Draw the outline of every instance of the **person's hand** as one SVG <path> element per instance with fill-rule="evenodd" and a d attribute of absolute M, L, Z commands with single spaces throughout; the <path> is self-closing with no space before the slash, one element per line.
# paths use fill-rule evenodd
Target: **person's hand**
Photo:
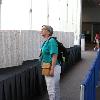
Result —
<path fill-rule="evenodd" d="M 50 71 L 50 76 L 54 76 L 54 68 L 51 68 Z"/>

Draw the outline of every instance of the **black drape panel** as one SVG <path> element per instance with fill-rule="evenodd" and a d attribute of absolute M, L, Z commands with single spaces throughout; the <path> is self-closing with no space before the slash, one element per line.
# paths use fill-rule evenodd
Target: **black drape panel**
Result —
<path fill-rule="evenodd" d="M 25 86 L 26 90 L 25 88 L 26 94 L 25 98 L 26 96 L 26 100 L 28 100 L 30 97 L 30 89 L 29 91 L 30 87 L 30 73 L 29 69 L 25 71 Z"/>
<path fill-rule="evenodd" d="M 16 85 L 15 75 L 13 75 L 10 79 L 11 84 L 10 82 L 11 86 L 11 94 L 12 100 L 17 100 L 17 96 Z"/>
<path fill-rule="evenodd" d="M 35 94 L 35 84 L 36 78 L 35 71 L 35 67 L 31 69 L 30 72 L 30 89 L 29 87 L 30 94 L 30 98 L 33 98 Z"/>
<path fill-rule="evenodd" d="M 16 86 L 17 96 L 17 100 L 22 100 L 22 92 L 21 79 L 21 73 L 17 73 L 16 76 Z"/>
<path fill-rule="evenodd" d="M 65 55 L 65 61 L 63 65 L 61 67 L 61 74 L 64 74 L 67 70 L 68 72 L 68 68 L 69 69 L 77 62 L 81 59 L 81 50 L 80 46 L 75 45 L 75 46 L 70 48 L 66 48 L 66 51 L 64 57 Z"/>
<path fill-rule="evenodd" d="M 25 74 L 26 74 L 24 70 L 21 74 L 21 81 L 22 93 L 22 100 L 26 100 L 26 85 L 25 78 Z"/>
<path fill-rule="evenodd" d="M 12 100 L 11 91 L 11 83 L 10 85 L 11 79 L 9 78 L 5 80 L 4 81 L 4 88 L 5 100 Z"/>
<path fill-rule="evenodd" d="M 41 74 L 41 67 L 38 63 L 38 67 L 37 65 L 35 72 L 36 72 L 36 77 L 35 90 L 37 90 L 36 93 L 36 95 L 42 95 L 43 90 L 42 79 L 43 78 Z"/>
<path fill-rule="evenodd" d="M 4 90 L 3 87 L 4 89 L 3 82 L 3 81 L 0 81 L 0 100 L 5 100 L 4 97 Z"/>

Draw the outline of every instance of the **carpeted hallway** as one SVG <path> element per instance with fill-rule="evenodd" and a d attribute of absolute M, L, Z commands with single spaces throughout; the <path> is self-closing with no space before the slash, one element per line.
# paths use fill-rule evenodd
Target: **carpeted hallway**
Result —
<path fill-rule="evenodd" d="M 84 51 L 86 52 L 82 52 L 82 60 L 76 64 L 70 69 L 62 76 L 61 77 L 61 87 L 60 85 L 61 89 L 61 100 L 80 100 L 80 84 L 81 84 L 83 79 L 84 79 L 87 72 L 89 68 L 92 64 L 96 56 L 96 52 L 92 51 Z M 48 98 L 47 94 L 44 96 L 39 98 L 38 100 L 48 100 Z"/>

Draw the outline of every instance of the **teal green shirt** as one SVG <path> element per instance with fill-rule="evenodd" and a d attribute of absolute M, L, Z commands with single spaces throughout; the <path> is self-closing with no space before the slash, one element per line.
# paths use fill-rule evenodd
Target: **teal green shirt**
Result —
<path fill-rule="evenodd" d="M 54 38 L 50 38 L 52 39 L 46 40 L 46 41 L 42 46 L 41 50 L 42 54 L 42 62 L 51 63 L 52 61 L 52 56 L 53 54 L 57 54 L 58 56 L 58 46 L 56 40 Z M 57 60 L 56 64 L 58 62 Z"/>

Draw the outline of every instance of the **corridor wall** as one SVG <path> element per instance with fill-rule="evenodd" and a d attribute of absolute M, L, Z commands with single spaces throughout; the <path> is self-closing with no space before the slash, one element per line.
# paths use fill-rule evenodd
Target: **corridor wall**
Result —
<path fill-rule="evenodd" d="M 28 30 L 1 30 L 0 33 L 0 68 L 21 65 L 23 61 L 35 59 L 39 58 L 40 48 L 43 41 L 44 41 L 40 34 L 40 31 Z M 74 33 L 70 32 L 59 32 L 55 31 L 54 34 L 58 39 L 58 40 L 62 42 L 66 48 L 69 48 L 74 46 L 74 42 L 73 44 L 74 38 Z"/>

